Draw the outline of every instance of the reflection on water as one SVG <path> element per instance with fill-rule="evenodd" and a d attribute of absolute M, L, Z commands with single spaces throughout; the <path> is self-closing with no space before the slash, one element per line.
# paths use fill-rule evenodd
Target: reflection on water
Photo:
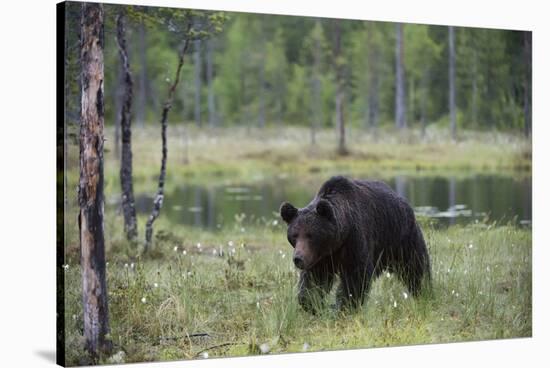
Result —
<path fill-rule="evenodd" d="M 531 178 L 517 180 L 511 177 L 503 177 L 495 175 L 486 175 L 465 178 L 445 177 L 418 177 L 398 176 L 386 181 L 398 194 L 407 198 L 418 214 L 436 219 L 441 224 L 465 223 L 485 218 L 498 221 L 514 221 L 520 225 L 529 225 L 531 221 Z M 256 183 L 252 185 L 210 186 L 184 185 L 171 192 L 166 193 L 163 214 L 176 224 L 184 224 L 214 230 L 227 225 L 232 225 L 245 213 L 247 220 L 271 221 L 278 216 L 277 212 L 282 201 L 289 201 L 300 207 L 306 205 L 314 196 L 317 188 L 284 177 L 268 182 Z M 136 196 L 136 206 L 139 213 L 148 213 L 152 205 L 152 197 L 139 192 Z"/>

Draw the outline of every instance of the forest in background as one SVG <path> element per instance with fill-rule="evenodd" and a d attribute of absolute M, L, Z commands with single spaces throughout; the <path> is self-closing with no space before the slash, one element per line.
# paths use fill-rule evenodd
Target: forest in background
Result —
<path fill-rule="evenodd" d="M 400 126 L 423 128 L 432 124 L 448 126 L 450 113 L 450 90 L 454 88 L 457 129 L 517 131 L 530 135 L 531 103 L 530 89 L 531 67 L 531 32 L 352 20 L 340 21 L 334 19 L 241 13 L 225 13 L 224 31 L 210 38 L 192 42 L 182 73 L 182 81 L 174 101 L 171 122 L 193 122 L 199 127 L 222 127 L 305 126 L 313 129 L 335 126 L 337 111 L 335 94 L 341 88 L 343 117 L 351 128 L 366 129 Z M 126 27 L 131 68 L 134 76 L 134 128 L 156 123 L 178 56 L 178 39 L 168 26 L 153 22 L 147 15 L 153 8 L 129 6 Z M 123 73 L 115 39 L 115 24 L 116 6 L 105 4 L 105 99 L 109 102 L 105 106 L 106 126 L 118 125 L 116 116 L 121 104 Z M 67 21 L 67 52 L 66 67 L 70 77 L 67 85 L 69 124 L 76 125 L 79 112 L 79 5 L 69 2 Z M 450 86 L 450 51 L 454 57 L 454 86 Z M 402 83 L 396 81 L 402 65 Z M 454 34 L 453 42 L 449 39 L 452 28 Z M 396 119 L 401 110 L 403 118 Z"/>
<path fill-rule="evenodd" d="M 58 309 L 58 362 L 83 365 L 246 355 L 531 336 L 531 95 L 531 32 L 202 11 L 88 3 L 62 3 L 57 6 L 64 14 L 65 40 L 57 48 L 64 61 L 64 129 L 58 129 Z M 331 174 L 383 179 L 410 200 L 408 177 L 435 178 L 449 208 L 430 213 L 436 199 L 426 182 L 409 183 L 422 200 L 415 209 L 433 258 L 434 278 L 433 293 L 412 299 L 389 272 L 376 285 L 369 303 L 356 313 L 326 309 L 318 317 L 301 312 L 295 296 L 296 271 L 289 261 L 292 251 L 284 239 L 285 227 L 270 196 L 307 204 L 315 188 Z M 206 230 L 199 226 L 202 212 L 216 225 Z M 480 194 L 488 206 L 473 212 L 464 201 L 475 207 Z M 460 187 L 463 178 L 476 178 L 471 191 Z M 436 216 L 449 217 L 448 227 L 438 225 Z M 193 189 L 193 198 L 173 195 Z M 186 213 L 194 215 L 194 224 L 183 221 Z M 509 216 L 492 217 L 502 207 Z M 158 219 L 153 237 L 153 222 Z"/>

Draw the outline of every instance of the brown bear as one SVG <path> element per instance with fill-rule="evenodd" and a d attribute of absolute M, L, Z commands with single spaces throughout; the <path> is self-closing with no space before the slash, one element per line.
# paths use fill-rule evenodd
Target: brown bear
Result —
<path fill-rule="evenodd" d="M 361 305 L 370 288 L 371 282 L 385 270 L 396 274 L 406 285 L 413 296 L 420 292 L 425 280 L 430 280 L 430 260 L 424 239 L 413 210 L 406 200 L 399 196 L 385 183 L 379 181 L 353 180 L 337 175 L 325 182 L 315 197 L 306 207 L 298 209 L 286 202 L 281 205 L 280 210 L 281 217 L 288 224 L 287 237 L 294 250 L 293 259 L 295 266 L 301 270 L 298 299 L 301 307 L 313 313 L 319 304 L 315 301 L 322 301 L 325 294 L 331 290 L 335 275 L 339 275 L 340 283 L 337 293 L 337 308 L 355 308 Z"/>

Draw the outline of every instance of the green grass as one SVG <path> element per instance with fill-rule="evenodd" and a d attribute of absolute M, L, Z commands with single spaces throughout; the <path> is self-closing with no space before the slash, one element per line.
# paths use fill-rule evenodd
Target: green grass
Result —
<path fill-rule="evenodd" d="M 297 305 L 296 290 L 297 274 L 291 262 L 291 247 L 286 243 L 284 226 L 274 218 L 250 224 L 240 222 L 214 233 L 183 227 L 174 228 L 161 216 L 157 222 L 155 248 L 146 256 L 123 240 L 121 217 L 109 212 L 106 217 L 113 220 L 107 223 L 107 270 L 111 335 L 117 351 L 125 351 L 123 358 L 112 362 L 134 362 L 199 358 L 205 350 L 210 357 L 237 356 L 261 354 L 261 348 L 269 347 L 269 353 L 277 353 L 465 341 L 531 336 L 531 230 L 512 226 L 483 223 L 437 230 L 424 221 L 423 227 L 432 258 L 433 292 L 415 299 L 406 294 L 406 288 L 390 274 L 385 274 L 375 282 L 367 303 L 356 313 L 338 314 L 328 307 L 315 317 L 305 312 Z M 67 363 L 77 365 L 82 354 L 82 337 L 81 280 L 76 249 L 69 248 L 67 253 L 66 286 L 66 301 Z M 329 297 L 329 304 L 334 303 L 333 292 Z M 191 336 L 206 332 L 209 336 Z"/>
<path fill-rule="evenodd" d="M 275 353 L 449 342 L 531 336 L 531 229 L 484 223 L 438 229 L 423 220 L 423 227 L 432 258 L 433 292 L 415 299 L 405 294 L 406 288 L 391 275 L 384 275 L 375 282 L 368 301 L 358 313 L 340 314 L 327 307 L 316 317 L 303 312 L 297 304 L 296 291 L 297 274 L 291 262 L 291 249 L 286 241 L 284 225 L 276 218 L 238 218 L 215 233 L 173 224 L 162 212 L 155 225 L 155 246 L 148 254 L 142 255 L 142 245 L 132 246 L 124 240 L 122 218 L 111 205 L 105 214 L 108 296 L 112 340 L 119 353 L 103 362 L 136 362 L 198 358 L 205 352 L 211 357 L 261 354 L 263 349 Z M 457 142 L 451 141 L 445 131 L 433 129 L 423 139 L 415 129 L 403 134 L 382 130 L 376 135 L 355 130 L 349 134 L 349 155 L 340 157 L 335 154 L 336 143 L 333 130 L 319 131 L 317 147 L 309 146 L 309 130 L 302 128 L 248 130 L 237 128 L 200 131 L 190 128 L 186 162 L 181 125 L 169 127 L 169 150 L 166 188 L 168 192 L 184 183 L 211 184 L 249 183 L 279 176 L 289 176 L 315 188 L 330 175 L 390 177 L 396 174 L 469 176 L 473 173 L 493 173 L 522 177 L 531 176 L 531 144 L 522 137 L 503 133 L 462 132 Z M 65 235 L 66 282 L 65 290 L 66 346 L 67 364 L 89 363 L 83 359 L 81 287 L 77 219 L 78 146 L 70 144 L 67 163 L 67 193 Z M 160 163 L 160 139 L 158 126 L 133 131 L 134 191 L 155 193 Z M 112 128 L 106 131 L 105 176 L 106 202 L 119 198 L 119 163 L 114 154 Z M 141 240 L 145 221 L 143 216 L 138 219 Z M 334 304 L 334 292 L 327 303 Z"/>
<path fill-rule="evenodd" d="M 187 124 L 187 142 L 181 124 L 174 124 L 168 128 L 167 190 L 170 191 L 175 183 L 198 183 L 238 180 L 244 182 L 258 181 L 273 175 L 294 175 L 302 177 L 320 176 L 324 177 L 344 173 L 351 176 L 364 176 L 389 177 L 406 173 L 417 175 L 451 174 L 455 176 L 467 175 L 476 172 L 506 174 L 518 176 L 531 176 L 531 143 L 522 136 L 498 132 L 484 132 L 462 131 L 456 143 L 450 139 L 446 130 L 429 129 L 423 139 L 419 131 L 412 129 L 405 133 L 398 133 L 390 129 L 382 129 L 376 134 L 357 129 L 349 132 L 348 139 L 349 155 L 339 157 L 336 153 L 336 138 L 332 128 L 317 132 L 317 146 L 311 146 L 308 128 L 286 127 L 283 131 L 272 128 L 259 129 L 229 128 L 197 130 L 192 124 Z M 133 130 L 133 154 L 135 189 L 137 193 L 155 187 L 159 172 L 161 150 L 160 130 L 157 125 Z M 113 129 L 106 129 L 105 181 L 107 188 L 119 185 L 119 162 L 115 155 Z M 78 178 L 78 147 L 71 144 L 67 169 L 71 181 L 76 183 Z"/>

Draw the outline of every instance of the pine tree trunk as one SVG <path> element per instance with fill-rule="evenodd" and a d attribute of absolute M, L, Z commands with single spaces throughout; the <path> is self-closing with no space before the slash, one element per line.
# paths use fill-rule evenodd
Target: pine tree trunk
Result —
<path fill-rule="evenodd" d="M 79 203 L 80 207 L 79 220 L 83 298 L 84 331 L 85 347 L 95 361 L 101 352 L 107 352 L 113 347 L 107 337 L 109 333 L 109 325 L 105 268 L 103 211 L 104 207 L 104 193 L 103 152 L 104 138 L 103 134 L 104 122 L 104 102 L 103 98 L 104 78 L 103 48 L 104 42 L 103 7 L 99 3 L 82 3 L 82 28 L 81 51 L 82 83 L 80 141 L 80 160 Z"/>
<path fill-rule="evenodd" d="M 451 138 L 456 141 L 456 113 L 455 90 L 455 36 L 454 27 L 450 26 L 449 29 L 449 101 L 450 121 Z"/>
<path fill-rule="evenodd" d="M 151 213 L 146 224 L 145 237 L 145 251 L 147 251 L 152 244 L 153 228 L 154 221 L 158 218 L 163 203 L 164 195 L 164 185 L 166 173 L 167 149 L 167 134 L 166 136 L 168 114 L 172 107 L 175 92 L 179 82 L 182 68 L 184 64 L 184 57 L 187 51 L 189 44 L 189 39 L 185 39 L 183 46 L 179 53 L 179 59 L 174 80 L 168 92 L 168 97 L 164 104 L 161 117 L 161 127 L 162 149 L 161 167 L 160 172 L 157 192 L 154 199 L 152 212 Z M 190 21 L 186 34 L 188 33 L 192 23 Z"/>
<path fill-rule="evenodd" d="M 195 82 L 195 87 L 194 110 L 194 118 L 196 123 L 198 127 L 201 127 L 201 98 L 202 80 L 201 76 L 202 72 L 201 55 L 200 53 L 201 49 L 201 41 L 197 40 L 195 43 L 194 60 Z"/>
<path fill-rule="evenodd" d="M 403 58 L 403 25 L 397 22 L 396 27 L 396 95 L 395 112 L 396 126 L 399 130 L 407 127 L 406 116 L 405 87 L 404 63 Z"/>
<path fill-rule="evenodd" d="M 136 213 L 133 189 L 132 169 L 131 128 L 131 114 L 133 94 L 133 80 L 131 75 L 125 35 L 124 22 L 124 18 L 123 14 L 119 14 L 116 19 L 117 31 L 117 40 L 123 73 L 124 89 L 123 102 L 120 114 L 120 125 L 122 129 L 122 155 L 120 173 L 120 177 L 122 193 L 122 208 L 124 220 L 124 227 L 127 239 L 131 241 L 135 241 L 137 237 L 137 228 Z"/>

